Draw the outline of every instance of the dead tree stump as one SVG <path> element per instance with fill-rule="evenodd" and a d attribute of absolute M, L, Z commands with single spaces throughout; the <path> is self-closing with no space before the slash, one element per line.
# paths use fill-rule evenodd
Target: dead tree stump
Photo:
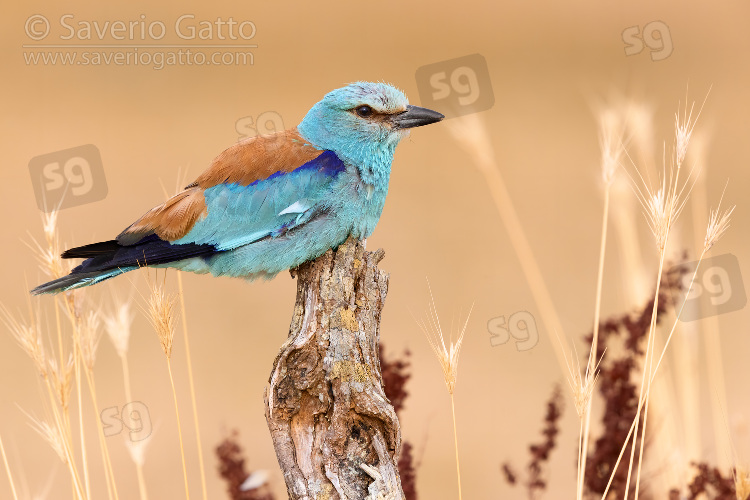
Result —
<path fill-rule="evenodd" d="M 288 337 L 275 361 L 265 394 L 266 417 L 279 463 L 286 482 L 289 498 L 293 500 L 400 500 L 404 499 L 397 467 L 401 443 L 399 422 L 393 407 L 385 396 L 379 360 L 379 337 L 381 313 L 388 290 L 388 275 L 377 267 L 385 251 L 366 252 L 362 243 L 350 237 L 345 243 L 293 271 L 297 278 L 297 297 Z"/>

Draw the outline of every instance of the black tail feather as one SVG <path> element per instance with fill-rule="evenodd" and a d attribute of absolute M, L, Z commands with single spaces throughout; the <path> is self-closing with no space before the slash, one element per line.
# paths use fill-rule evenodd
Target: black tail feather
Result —
<path fill-rule="evenodd" d="M 108 241 L 94 243 L 70 249 L 63 252 L 61 256 L 63 259 L 78 258 L 88 258 L 104 254 L 105 255 L 113 254 L 121 247 L 116 240 L 110 240 Z"/>
<path fill-rule="evenodd" d="M 43 284 L 32 290 L 31 294 L 55 293 L 73 288 L 94 284 L 139 267 L 165 264 L 195 257 L 209 257 L 218 251 L 211 244 L 182 244 L 176 245 L 163 240 L 152 234 L 133 245 L 122 245 L 115 240 L 101 242 L 70 249 L 61 254 L 63 258 L 86 258 L 81 264 L 73 269 L 69 275 Z"/>
<path fill-rule="evenodd" d="M 95 272 L 72 272 L 68 275 L 51 281 L 38 286 L 29 292 L 33 295 L 37 295 L 49 293 L 56 293 L 68 290 L 75 287 L 86 286 L 84 283 L 90 284 L 97 283 L 116 276 L 123 273 L 114 273 L 110 269 L 111 276 L 102 277 L 108 272 L 93 271 Z"/>

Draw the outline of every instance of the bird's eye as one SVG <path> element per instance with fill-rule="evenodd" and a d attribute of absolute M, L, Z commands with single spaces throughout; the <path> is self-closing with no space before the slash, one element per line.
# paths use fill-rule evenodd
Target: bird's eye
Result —
<path fill-rule="evenodd" d="M 365 118 L 370 116 L 373 114 L 373 110 L 370 106 L 366 105 L 361 105 L 356 108 L 355 111 L 358 116 Z"/>

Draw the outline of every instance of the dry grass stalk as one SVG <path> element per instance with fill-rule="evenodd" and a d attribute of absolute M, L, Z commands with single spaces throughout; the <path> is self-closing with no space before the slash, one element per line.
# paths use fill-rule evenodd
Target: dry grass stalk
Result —
<path fill-rule="evenodd" d="M 46 248 L 32 238 L 33 245 L 29 245 L 35 252 L 40 263 L 42 270 L 53 279 L 63 276 L 69 272 L 69 267 L 60 257 L 61 252 L 57 227 L 58 219 L 58 210 L 53 210 L 42 215 L 43 232 L 45 237 Z M 80 373 L 80 366 L 81 356 L 77 349 L 74 349 L 71 373 L 75 372 L 76 392 L 78 401 L 80 438 L 86 496 L 90 498 L 90 484 L 85 436 L 83 430 Z M 62 303 L 66 309 L 73 331 L 74 344 L 78 345 L 81 332 L 81 321 L 83 313 L 83 291 L 76 291 L 63 294 Z M 59 352 L 59 367 L 66 366 L 63 343 L 63 330 L 60 315 L 60 295 L 54 297 L 56 327 Z M 71 432 L 71 425 L 67 401 L 63 406 L 63 418 L 69 436 Z M 65 395 L 60 384 L 64 377 L 57 376 L 55 380 L 60 399 Z M 112 486 L 110 474 L 105 474 L 109 498 L 112 499 Z M 112 471 L 108 467 L 105 460 L 105 470 Z M 103 459 L 109 454 L 102 451 Z M 105 442 L 100 442 L 100 446 L 106 446 Z"/>
<path fill-rule="evenodd" d="M 587 439 L 588 427 L 585 423 L 590 416 L 591 402 L 593 393 L 598 377 L 598 368 L 601 358 L 597 364 L 589 370 L 588 364 L 584 376 L 581 369 L 577 354 L 574 349 L 570 362 L 565 354 L 566 365 L 568 370 L 568 383 L 570 387 L 576 411 L 579 418 L 579 431 L 576 488 L 576 499 L 581 500 L 583 496 L 583 487 L 587 449 Z M 558 341 L 561 345 L 563 353 L 567 350 L 562 346 L 562 342 L 558 336 Z M 572 365 L 575 359 L 576 366 Z"/>
<path fill-rule="evenodd" d="M 79 500 L 85 499 L 82 486 L 75 462 L 72 449 L 72 443 L 69 434 L 66 434 L 66 430 L 58 409 L 54 402 L 53 394 L 51 388 L 48 383 L 48 392 L 52 409 L 53 417 L 53 423 L 49 424 L 48 422 L 37 419 L 26 413 L 30 421 L 30 426 L 47 442 L 63 463 L 67 466 L 70 473 L 74 491 L 74 493 Z"/>
<path fill-rule="evenodd" d="M 457 337 L 456 344 L 450 337 L 448 346 L 446 346 L 443 334 L 431 289 L 430 290 L 430 305 L 426 319 L 417 322 L 428 341 L 440 364 L 446 386 L 451 398 L 451 403 L 454 437 L 454 443 L 456 459 L 459 499 L 462 498 L 461 480 L 460 471 L 454 397 L 454 392 L 457 378 L 459 357 L 461 347 L 468 322 L 471 313 L 471 309 Z"/>
<path fill-rule="evenodd" d="M 90 477 L 88 467 L 88 455 L 86 445 L 86 441 L 84 429 L 82 401 L 81 380 L 81 365 L 78 351 L 74 349 L 74 357 L 75 355 L 74 366 L 75 376 L 77 391 L 76 390 L 79 420 L 79 433 L 82 457 L 84 478 L 84 485 L 87 498 L 91 498 Z M 107 491 L 110 491 L 109 486 Z"/>
<path fill-rule="evenodd" d="M 163 351 L 166 357 L 167 366 L 174 400 L 182 464 L 186 499 L 190 498 L 183 439 L 182 435 L 178 403 L 171 362 L 171 358 L 175 329 L 176 318 L 174 312 L 174 308 L 177 297 L 168 295 L 165 286 L 166 276 L 165 272 L 164 280 L 161 285 L 149 282 L 149 287 L 151 292 L 148 305 L 149 318 L 157 334 Z"/>
<path fill-rule="evenodd" d="M 186 309 L 183 290 L 182 274 L 178 271 L 177 275 L 178 285 L 178 292 L 180 299 L 180 304 L 182 320 L 183 339 L 185 344 L 186 358 L 188 373 L 189 388 L 190 392 L 193 417 L 195 428 L 197 448 L 201 480 L 202 493 L 204 500 L 208 500 L 207 491 L 205 469 L 197 408 L 197 404 L 192 366 L 188 331 L 186 317 Z"/>
<path fill-rule="evenodd" d="M 65 454 L 65 460 L 70 470 L 76 496 L 80 498 L 90 498 L 90 487 L 82 412 L 80 367 L 83 363 L 93 403 L 95 418 L 98 423 L 99 413 L 93 378 L 93 366 L 99 337 L 98 320 L 95 313 L 86 314 L 83 300 L 84 292 L 78 290 L 54 296 L 55 320 L 59 355 L 58 359 L 46 356 L 40 333 L 34 322 L 28 327 L 15 321 L 4 311 L 5 321 L 23 349 L 30 355 L 45 382 L 54 419 L 54 426 L 35 426 L 44 436 L 51 437 L 49 430 L 55 430 L 62 438 Z M 43 215 L 44 245 L 32 239 L 32 243 L 28 245 L 36 254 L 43 272 L 53 278 L 59 278 L 69 271 L 68 266 L 60 257 L 60 246 L 57 228 L 58 220 L 58 210 L 53 210 Z M 76 464 L 73 449 L 69 401 L 74 373 L 77 392 L 80 437 L 85 483 L 85 495 Z M 113 471 L 101 425 L 97 425 L 109 499 L 118 500 Z M 66 312 L 72 329 L 73 353 L 66 356 L 63 338 L 63 327 L 60 315 L 61 308 Z M 29 301 L 29 310 L 33 309 Z"/>
<path fill-rule="evenodd" d="M 721 216 L 718 216 L 720 207 L 712 211 L 709 220 L 706 236 L 704 240 L 704 246 L 689 284 L 688 291 L 692 289 L 701 264 L 707 253 L 718 241 L 725 232 L 729 226 L 730 221 L 730 217 L 735 207 L 733 207 L 724 211 Z M 676 317 L 661 353 L 651 376 L 653 380 L 666 352 L 686 303 L 690 294 L 686 293 L 680 308 L 676 315 Z"/>
<path fill-rule="evenodd" d="M 115 500 L 119 499 L 115 478 L 108 447 L 103 431 L 102 425 L 99 419 L 100 413 L 96 392 L 95 381 L 93 375 L 93 369 L 87 367 L 86 363 L 82 363 L 83 369 L 87 382 L 97 424 L 96 425 L 99 439 L 102 458 L 105 468 L 105 478 L 107 481 L 109 494 L 113 496 Z M 81 353 L 79 343 L 79 354 Z"/>
<path fill-rule="evenodd" d="M 126 400 L 129 402 L 133 401 L 130 383 L 129 366 L 127 357 L 132 323 L 135 315 L 131 312 L 131 301 L 116 301 L 116 305 L 111 312 L 102 316 L 106 332 L 121 360 Z M 125 443 L 132 461 L 136 468 L 140 500 L 147 500 L 148 497 L 143 470 L 143 466 L 145 459 L 145 447 L 150 438 L 136 442 L 126 439 Z"/>
<path fill-rule="evenodd" d="M 94 366 L 96 358 L 96 351 L 101 336 L 100 321 L 97 313 L 93 311 L 86 312 L 84 306 L 84 291 L 77 290 L 65 295 L 66 312 L 73 331 L 73 339 L 77 354 L 76 359 L 82 367 L 86 379 L 93 408 L 102 459 L 105 470 L 105 477 L 109 498 L 119 499 L 114 472 L 107 442 L 105 437 L 100 419 L 100 411 L 97 398 L 94 374 Z M 82 433 L 82 445 L 85 454 L 85 446 Z M 76 381 L 80 384 L 78 376 Z M 79 412 L 81 403 L 79 400 Z"/>
<path fill-rule="evenodd" d="M 131 333 L 131 327 L 134 319 L 134 315 L 131 311 L 131 301 L 117 302 L 113 310 L 102 316 L 104 324 L 105 330 L 117 353 L 121 360 L 126 399 L 128 401 L 133 401 L 130 383 L 129 367 L 128 358 L 129 340 Z"/>
<path fill-rule="evenodd" d="M 511 197 L 494 157 L 494 151 L 485 126 L 484 127 L 478 114 L 471 114 L 446 121 L 445 125 L 456 140 L 473 158 L 476 165 L 485 178 L 498 213 L 509 235 L 511 243 L 518 259 L 531 292 L 538 307 L 544 324 L 548 332 L 563 331 L 562 324 L 542 274 L 515 208 Z M 565 372 L 564 354 L 555 343 L 551 342 L 561 372 Z"/>
<path fill-rule="evenodd" d="M 33 321 L 28 324 L 21 323 L 4 306 L 0 305 L 0 311 L 3 323 L 24 352 L 31 358 L 36 369 L 43 378 L 47 378 L 49 374 L 49 364 L 46 356 L 41 334 L 38 328 L 38 323 Z"/>
<path fill-rule="evenodd" d="M 207 491 L 205 469 L 197 408 L 197 403 L 191 357 L 189 337 L 188 334 L 186 310 L 183 291 L 182 272 L 177 272 L 178 290 L 178 294 L 180 298 L 180 306 L 181 310 L 183 338 L 185 345 L 189 387 L 193 417 L 195 428 L 197 446 L 203 499 L 207 500 Z M 187 167 L 183 173 L 179 168 L 177 176 L 174 193 L 176 194 L 183 191 L 183 187 L 188 183 Z M 164 192 L 165 200 L 170 198 L 162 182 L 162 189 Z"/>
<path fill-rule="evenodd" d="M 60 257 L 61 253 L 58 233 L 57 229 L 58 217 L 58 210 L 55 209 L 42 214 L 42 223 L 45 240 L 45 246 L 44 246 L 31 237 L 31 244 L 26 244 L 35 253 L 39 262 L 41 270 L 52 279 L 56 279 L 61 277 L 68 273 L 68 268 Z M 65 360 L 63 343 L 62 330 L 59 313 L 59 299 L 56 295 L 54 299 L 57 330 L 57 336 L 59 355 L 59 365 L 62 366 Z"/>
<path fill-rule="evenodd" d="M 624 308 L 642 310 L 644 302 L 650 302 L 654 292 L 651 272 L 644 257 L 652 255 L 650 244 L 643 245 L 640 227 L 641 211 L 636 209 L 639 199 L 633 195 L 633 181 L 627 174 L 615 177 L 612 190 L 612 205 L 610 226 L 614 229 L 618 245 L 620 274 L 627 277 L 622 287 L 625 299 Z M 628 139 L 628 154 L 641 172 L 654 172 L 653 115 L 648 106 L 635 102 L 630 102 L 627 107 Z M 665 492 L 677 482 L 680 461 L 673 458 L 684 442 L 678 438 L 680 426 L 667 426 L 649 437 L 649 444 L 653 444 L 652 459 L 661 464 L 660 473 L 649 482 L 650 493 Z M 617 448 L 598 447 L 601 452 L 607 449 L 612 460 L 607 465 L 612 465 L 617 457 L 620 445 L 624 441 L 630 422 L 627 422 L 617 438 Z M 657 379 L 653 394 L 675 395 L 668 380 L 662 377 Z M 664 397 L 657 400 L 659 404 L 651 409 L 659 419 L 673 406 Z M 587 471 L 584 479 L 588 485 L 601 484 L 600 495 L 607 483 L 609 474 L 598 481 Z M 622 497 L 623 470 L 619 470 L 611 486 L 619 492 L 617 496 Z M 633 352 L 633 361 L 642 360 L 645 353 Z M 631 413 L 635 415 L 636 400 Z M 644 341 L 648 332 L 647 328 L 644 334 Z M 683 463 L 682 471 L 687 470 Z"/>
<path fill-rule="evenodd" d="M 129 340 L 131 333 L 131 327 L 134 319 L 134 315 L 131 311 L 131 301 L 125 302 L 118 302 L 112 311 L 102 316 L 107 334 L 121 360 L 125 393 L 127 401 L 133 401 L 130 382 L 128 356 Z"/>
<path fill-rule="evenodd" d="M 650 386 L 653 375 L 653 366 L 656 319 L 659 291 L 669 235 L 674 224 L 683 209 L 691 188 L 688 188 L 690 176 L 680 185 L 680 173 L 695 122 L 692 118 L 693 106 L 689 114 L 683 112 L 682 119 L 678 110 L 675 119 L 675 140 L 668 184 L 666 172 L 662 175 L 661 189 L 651 192 L 643 201 L 646 216 L 655 239 L 659 254 L 659 266 L 652 317 L 647 344 L 647 348 L 639 398 L 645 400 L 644 413 L 635 490 L 635 499 L 638 500 L 644 448 L 648 417 Z M 628 477 L 632 471 L 635 448 L 632 446 L 628 474 Z M 640 410 L 634 420 L 637 429 L 640 416 Z M 625 493 L 626 500 L 630 483 L 628 478 Z M 644 192 L 638 190 L 642 197 Z M 645 392 L 644 385 L 647 381 Z M 649 188 L 645 186 L 647 193 Z"/>
<path fill-rule="evenodd" d="M 88 456 L 83 418 L 81 374 L 81 365 L 84 358 L 82 344 L 86 345 L 87 352 L 85 356 L 88 360 L 89 370 L 93 370 L 96 348 L 98 341 L 96 337 L 96 318 L 92 317 L 84 323 L 84 304 L 85 290 L 75 290 L 65 294 L 63 301 L 72 330 L 72 334 L 74 345 L 74 367 L 79 420 L 80 447 L 82 456 L 84 481 L 84 485 L 87 497 L 91 498 L 90 476 L 88 466 Z M 99 442 L 101 454 L 105 469 L 105 478 L 109 500 L 117 494 L 113 492 L 114 486 L 113 471 L 108 461 L 107 442 L 100 438 Z M 55 296 L 56 317 L 58 336 L 61 336 L 62 326 L 60 322 L 59 303 L 59 297 Z M 98 423 L 99 415 L 98 410 L 95 410 L 94 418 Z"/>
<path fill-rule="evenodd" d="M 711 398 L 710 417 L 713 434 L 714 459 L 717 466 L 724 471 L 733 465 L 730 458 L 732 446 L 729 434 L 725 432 L 725 419 L 722 408 L 727 408 L 727 389 L 722 351 L 719 316 L 709 315 L 700 321 L 700 339 L 704 345 L 695 345 L 695 358 L 702 356 L 705 361 L 706 375 L 706 382 L 716 397 Z M 700 175 L 698 179 L 697 186 L 691 199 L 691 210 L 693 214 L 695 242 L 696 246 L 706 246 L 705 236 L 710 232 L 703 229 L 709 226 L 712 219 L 708 201 L 706 175 Z M 692 161 L 704 165 L 709 165 L 706 150 L 706 134 L 702 133 L 693 137 L 689 154 Z M 690 456 L 696 461 L 704 448 L 700 438 L 700 431 L 687 435 L 694 451 Z M 696 403 L 692 414 L 700 414 Z M 717 211 L 716 224 L 721 220 Z M 689 472 L 694 473 L 695 468 L 691 468 Z M 697 387 L 696 383 L 688 387 Z"/>
<path fill-rule="evenodd" d="M 59 366 L 55 360 L 51 358 L 47 358 L 47 369 L 58 403 L 63 410 L 64 415 L 68 415 L 70 393 L 72 389 L 72 379 L 74 367 L 74 358 L 71 352 L 64 366 Z"/>
<path fill-rule="evenodd" d="M 132 461 L 142 467 L 145 463 L 145 454 L 149 444 L 151 443 L 153 433 L 147 437 L 138 441 L 134 441 L 128 438 L 125 439 L 125 444 Z"/>
<path fill-rule="evenodd" d="M 660 188 L 654 190 L 650 188 L 638 171 L 641 182 L 645 185 L 643 190 L 634 182 L 636 194 L 644 210 L 647 221 L 654 237 L 659 254 L 659 265 L 650 324 L 640 392 L 638 409 L 631 430 L 623 446 L 602 498 L 605 498 L 613 479 L 622 454 L 627 446 L 633 429 L 638 428 L 642 407 L 645 407 L 638 467 L 636 478 L 635 495 L 637 500 L 639 489 L 640 475 L 648 412 L 648 396 L 650 392 L 650 384 L 653 379 L 653 350 L 660 285 L 664 267 L 665 251 L 671 229 L 681 211 L 690 192 L 688 187 L 690 176 L 681 184 L 680 173 L 695 122 L 692 118 L 692 106 L 690 113 L 684 112 L 681 119 L 679 111 L 676 116 L 676 134 L 672 166 L 667 177 L 665 164 Z M 624 497 L 627 500 L 636 446 L 632 446 L 631 451 Z"/>
<path fill-rule="evenodd" d="M 623 151 L 622 141 L 624 130 L 624 123 L 615 111 L 611 110 L 601 113 L 599 117 L 600 127 L 600 133 L 599 138 L 602 155 L 601 163 L 602 179 L 604 183 L 604 200 L 596 292 L 595 299 L 594 328 L 591 348 L 588 359 L 584 385 L 580 375 L 580 370 L 576 372 L 578 381 L 574 395 L 585 396 L 575 398 L 577 411 L 582 419 L 579 434 L 579 450 L 577 496 L 577 500 L 583 500 L 583 486 L 588 450 L 588 444 L 590 432 L 591 408 L 591 394 L 595 385 L 596 371 L 595 361 L 598 350 L 598 344 L 604 264 L 606 252 L 606 247 L 609 213 L 610 191 Z M 583 412 L 579 410 L 579 403 L 585 402 Z M 573 373 L 569 365 L 569 374 Z"/>
<path fill-rule="evenodd" d="M 97 312 L 87 309 L 85 305 L 85 290 L 79 289 L 64 294 L 64 303 L 66 313 L 72 329 L 73 340 L 76 351 L 75 362 L 83 368 L 94 412 L 101 455 L 105 470 L 105 479 L 109 499 L 119 500 L 115 477 L 107 441 L 104 435 L 100 419 L 100 413 L 95 385 L 94 368 L 96 353 L 101 336 L 100 320 Z M 81 442 L 84 464 L 87 464 L 84 433 L 81 431 Z M 79 373 L 76 378 L 78 393 L 82 392 Z M 90 487 L 88 483 L 88 471 L 86 467 L 85 473 L 87 492 Z M 79 415 L 82 415 L 82 402 L 79 396 Z M 82 430 L 83 424 L 81 420 L 80 425 Z"/>
<path fill-rule="evenodd" d="M 717 242 L 729 227 L 730 217 L 733 212 L 735 207 L 720 212 L 721 199 L 716 210 L 711 211 L 704 241 L 704 245 L 694 272 L 688 287 L 688 291 L 692 289 L 701 264 L 707 253 Z M 647 412 L 650 393 L 650 386 L 656 375 L 672 338 L 690 293 L 686 293 L 680 308 L 677 314 L 664 346 L 661 352 L 655 367 L 649 369 L 649 381 L 645 396 L 645 406 Z M 640 463 L 642 460 L 643 440 L 641 443 L 641 459 L 639 462 L 639 475 L 640 473 Z M 636 484 L 636 499 L 638 495 L 638 481 Z M 643 435 L 645 438 L 645 430 Z"/>
<path fill-rule="evenodd" d="M 60 425 L 50 424 L 46 421 L 37 419 L 33 417 L 29 416 L 31 428 L 41 436 L 49 445 L 63 463 L 67 464 L 69 460 L 62 429 L 58 426 Z"/>
<path fill-rule="evenodd" d="M 646 403 L 650 393 L 650 390 L 672 337 L 688 297 L 688 295 L 686 295 L 680 308 L 676 315 L 676 317 L 658 360 L 650 375 L 649 382 L 646 388 L 645 396 L 640 396 L 636 415 L 640 415 L 643 408 Z M 632 422 L 627 436 L 612 470 L 607 486 L 604 491 L 601 498 L 605 500 L 620 463 L 634 430 L 638 424 L 637 416 Z M 690 282 L 688 289 L 692 288 L 701 262 L 707 250 L 708 246 L 704 246 L 704 250 L 699 260 Z M 631 448 L 631 461 L 632 459 L 632 452 L 635 447 Z M 712 245 L 716 243 L 713 239 Z M 725 223 L 728 224 L 728 218 Z M 649 332 L 652 330 L 650 326 Z"/>
<path fill-rule="evenodd" d="M 136 466 L 139 494 L 140 500 L 148 500 L 148 496 L 143 469 L 145 462 L 145 455 L 148 445 L 151 441 L 153 433 L 146 438 L 139 441 L 133 441 L 127 437 L 125 440 L 125 444 L 131 459 Z"/>
<path fill-rule="evenodd" d="M 96 357 L 96 352 L 101 336 L 102 332 L 100 327 L 101 323 L 98 313 L 94 311 L 90 311 L 85 315 L 81 325 L 79 343 L 82 360 L 88 370 L 93 370 Z"/>
<path fill-rule="evenodd" d="M 123 358 L 127 356 L 132 323 L 134 319 L 134 315 L 131 311 L 131 302 L 119 302 L 111 312 L 102 316 L 105 329 L 119 357 Z"/>
<path fill-rule="evenodd" d="M 721 213 L 719 208 L 711 212 L 704 242 L 704 246 L 687 290 L 692 289 L 696 277 L 701 264 L 707 252 L 716 244 L 719 239 L 726 231 L 729 226 L 730 216 L 734 210 L 734 207 Z M 641 410 L 648 402 L 651 386 L 658 371 L 681 316 L 689 295 L 686 294 L 680 307 L 658 360 L 649 373 L 649 378 L 645 394 L 639 401 L 638 410 L 635 415 L 640 415 Z M 630 431 L 621 452 L 610 478 L 610 484 L 626 446 L 634 429 L 638 423 L 637 417 L 631 426 Z M 605 498 L 609 489 L 609 484 L 602 497 Z M 636 481 L 636 492 L 637 494 L 638 483 Z"/>
<path fill-rule="evenodd" d="M 26 324 L 13 317 L 5 307 L 0 307 L 0 312 L 3 322 L 24 352 L 31 357 L 35 367 L 42 378 L 49 398 L 50 407 L 54 417 L 54 425 L 44 424 L 32 419 L 35 424 L 31 426 L 38 431 L 52 447 L 61 459 L 68 467 L 77 497 L 84 498 L 79 476 L 73 455 L 68 414 L 68 402 L 71 385 L 71 369 L 72 365 L 70 361 L 62 365 L 55 360 L 45 355 L 45 348 L 38 322 L 33 320 Z"/>
<path fill-rule="evenodd" d="M 13 496 L 13 500 L 18 500 L 18 496 L 12 474 L 10 469 L 5 450 L 3 442 L 0 436 L 0 452 L 2 456 L 5 469 Z"/>

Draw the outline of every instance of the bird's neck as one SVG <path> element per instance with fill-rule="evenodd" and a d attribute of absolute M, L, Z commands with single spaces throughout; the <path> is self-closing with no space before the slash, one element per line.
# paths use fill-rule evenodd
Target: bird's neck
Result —
<path fill-rule="evenodd" d="M 339 129 L 332 129 L 328 126 L 329 120 L 319 119 L 314 107 L 298 127 L 298 131 L 303 138 L 317 148 L 332 151 L 346 164 L 357 168 L 363 182 L 372 186 L 378 191 L 387 192 L 392 160 L 398 141 L 390 140 L 376 141 L 360 139 L 356 134 L 348 134 Z"/>
<path fill-rule="evenodd" d="M 326 126 L 330 121 L 316 119 L 315 107 L 298 127 L 298 131 L 303 138 L 317 148 L 333 151 L 348 167 L 357 179 L 356 192 L 358 202 L 353 204 L 351 199 L 342 210 L 351 221 L 351 234 L 357 238 L 366 238 L 372 233 L 382 213 L 387 193 L 392 162 L 397 142 L 359 140 L 352 135 Z"/>

